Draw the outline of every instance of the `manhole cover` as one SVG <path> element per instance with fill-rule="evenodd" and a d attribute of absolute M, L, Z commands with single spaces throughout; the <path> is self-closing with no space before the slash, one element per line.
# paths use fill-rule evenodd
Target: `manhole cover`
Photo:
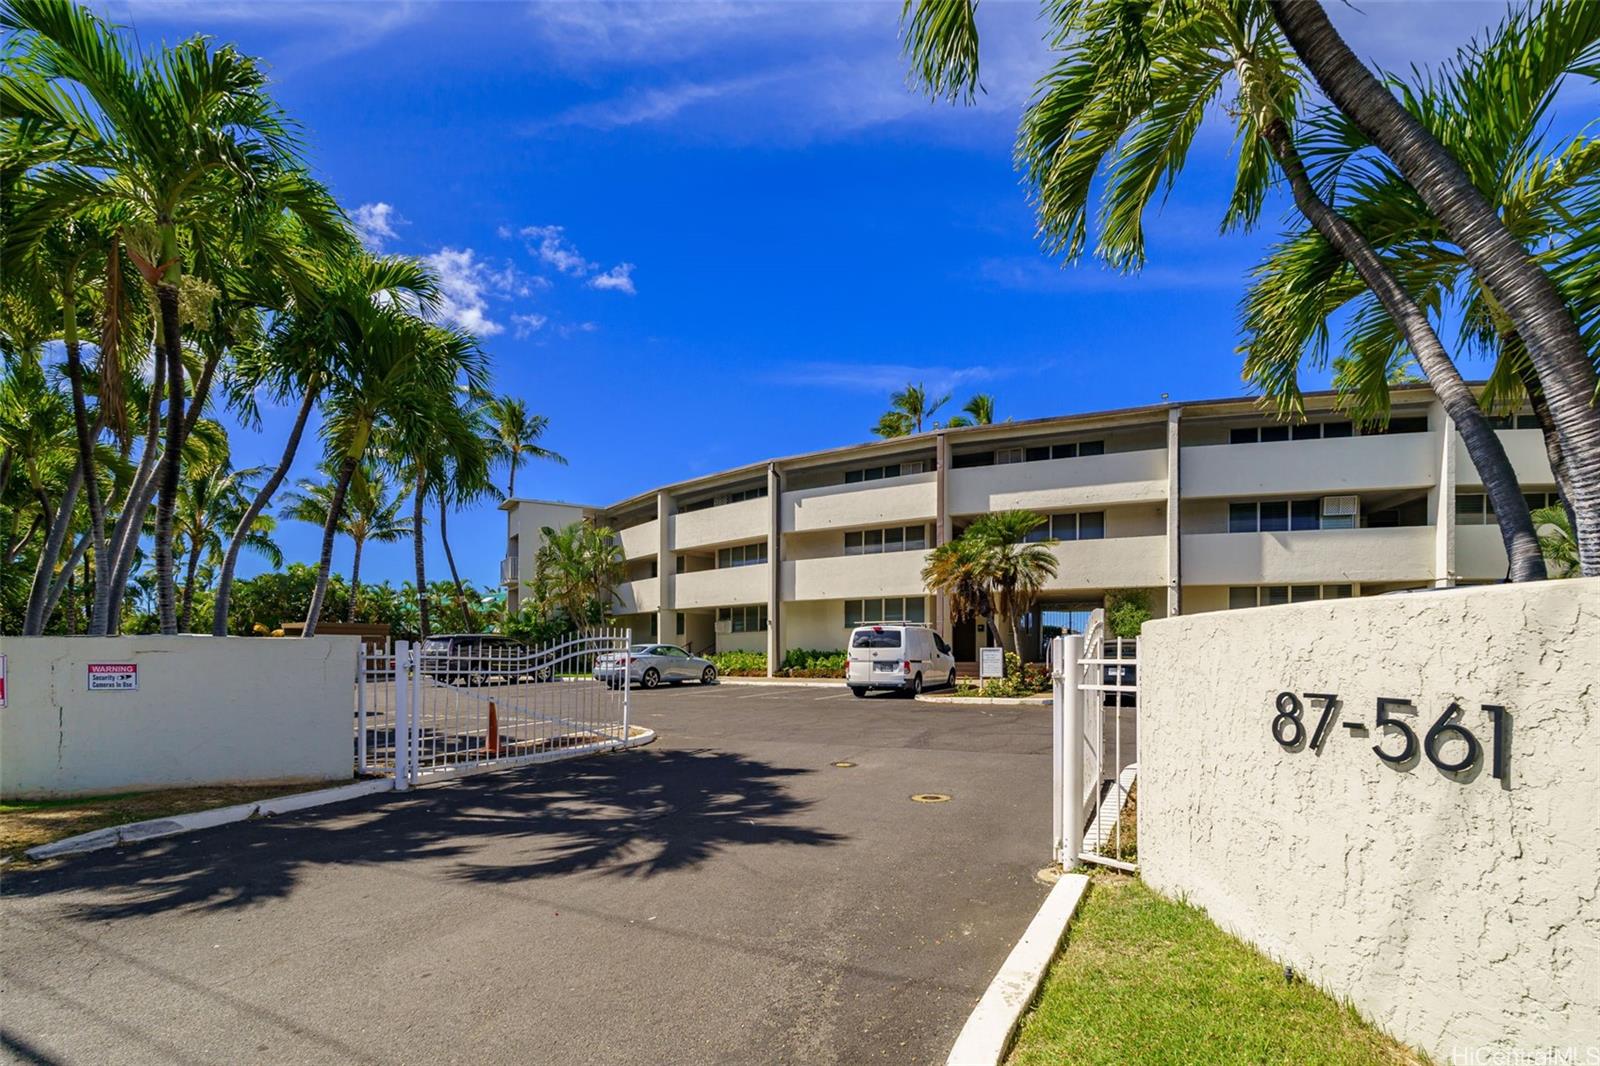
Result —
<path fill-rule="evenodd" d="M 849 761 L 834 761 L 831 765 L 837 768 L 853 768 L 857 766 L 856 763 Z"/>
<path fill-rule="evenodd" d="M 949 801 L 952 797 L 948 794 L 936 793 L 921 793 L 914 794 L 910 797 L 914 802 L 923 803 L 941 803 Z"/>

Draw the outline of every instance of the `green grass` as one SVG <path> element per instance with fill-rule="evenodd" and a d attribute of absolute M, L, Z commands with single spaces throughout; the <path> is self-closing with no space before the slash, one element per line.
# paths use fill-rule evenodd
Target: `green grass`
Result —
<path fill-rule="evenodd" d="M 1300 979 L 1286 981 L 1283 967 L 1215 926 L 1199 908 L 1164 899 L 1135 878 L 1097 873 L 1069 929 L 1067 944 L 1049 972 L 1036 1005 L 1025 1018 L 1008 1062 L 1013 1066 L 1150 1063 L 1219 1064 L 1417 1064 L 1429 1060 L 1371 1027 L 1352 1009 Z"/>

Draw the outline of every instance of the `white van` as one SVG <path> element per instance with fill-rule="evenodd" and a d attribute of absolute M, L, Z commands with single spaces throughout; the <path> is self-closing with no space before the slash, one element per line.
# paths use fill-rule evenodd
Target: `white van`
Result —
<path fill-rule="evenodd" d="M 927 687 L 955 685 L 955 660 L 950 646 L 936 632 L 924 625 L 903 623 L 862 624 L 853 630 L 849 643 L 846 682 L 852 693 L 859 699 L 872 689 L 892 689 L 913 696 Z"/>

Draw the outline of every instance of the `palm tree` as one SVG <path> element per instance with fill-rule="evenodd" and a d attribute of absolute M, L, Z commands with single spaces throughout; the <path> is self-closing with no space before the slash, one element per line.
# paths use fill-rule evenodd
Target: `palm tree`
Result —
<path fill-rule="evenodd" d="M 562 608 L 576 624 L 597 621 L 596 614 L 604 615 L 620 600 L 615 591 L 625 575 L 623 555 L 614 531 L 585 519 L 558 530 L 547 526 L 541 530 L 543 542 L 535 556 L 535 573 L 532 583 L 535 599 L 541 604 Z"/>
<path fill-rule="evenodd" d="M 1593 404 L 1598 382 L 1589 347 L 1556 284 L 1517 238 L 1453 152 L 1417 116 L 1408 111 L 1347 47 L 1317 2 L 1270 0 L 1272 15 L 1325 94 L 1391 161 L 1425 204 L 1517 332 L 1545 394 L 1566 458 L 1582 571 L 1587 575 L 1600 575 L 1600 409 Z M 1530 68 L 1562 52 L 1561 41 L 1593 42 L 1600 33 L 1600 9 L 1581 0 L 1570 4 L 1551 4 L 1553 19 L 1527 18 L 1515 31 L 1525 35 Z M 1514 91 L 1516 81 L 1480 84 L 1471 91 L 1482 107 L 1474 112 L 1491 122 L 1505 92 Z M 1547 33 L 1555 25 L 1565 37 Z"/>
<path fill-rule="evenodd" d="M 489 397 L 483 405 L 489 421 L 490 433 L 487 441 L 494 461 L 505 463 L 508 471 L 508 483 L 504 497 L 509 500 L 515 496 L 515 481 L 518 470 L 529 457 L 567 465 L 567 458 L 538 444 L 549 427 L 548 416 L 529 414 L 524 400 L 509 396 Z"/>
<path fill-rule="evenodd" d="M 0 8 L 0 24 L 17 34 L 23 45 L 7 72 L 7 117 L 35 124 L 59 136 L 60 157 L 30 168 L 28 211 L 6 228 L 7 260 L 37 239 L 52 222 L 94 209 L 119 217 L 124 245 L 147 283 L 155 289 L 159 310 L 158 349 L 164 358 L 167 398 L 165 444 L 160 467 L 155 542 L 160 624 L 164 633 L 176 632 L 171 536 L 185 427 L 185 389 L 179 303 L 185 265 L 197 255 L 196 234 L 232 231 L 242 205 L 274 201 L 300 213 L 310 227 L 324 231 L 339 228 L 338 210 L 302 179 L 292 127 L 268 95 L 266 75 L 254 60 L 227 46 L 213 49 L 199 36 L 143 57 L 130 56 L 113 30 L 89 10 L 60 0 L 7 0 Z"/>
<path fill-rule="evenodd" d="M 964 414 L 954 416 L 948 420 L 947 426 L 951 428 L 988 425 L 992 424 L 994 419 L 994 397 L 990 394 L 979 393 L 972 396 L 962 408 Z"/>
<path fill-rule="evenodd" d="M 349 481 L 337 523 L 337 531 L 351 538 L 353 553 L 349 600 L 346 609 L 346 621 L 355 622 L 360 587 L 360 570 L 364 548 L 369 543 L 397 543 L 411 534 L 412 525 L 399 515 L 405 499 L 383 466 L 369 459 L 361 463 Z M 337 488 L 337 471 L 325 462 L 321 466 L 322 480 L 301 480 L 298 491 L 288 494 L 280 512 L 281 517 L 322 527 L 329 523 Z"/>
<path fill-rule="evenodd" d="M 990 631 L 1011 633 L 1011 651 L 1021 654 L 1018 620 L 1032 610 L 1041 589 L 1057 573 L 1058 563 L 1050 547 L 1055 541 L 1030 537 L 1048 519 L 1029 510 L 995 512 L 979 517 L 957 538 L 933 550 L 921 576 L 928 590 L 949 596 L 955 619 L 960 620 L 978 613 L 990 621 Z M 1004 624 L 996 627 L 996 617 Z"/>
<path fill-rule="evenodd" d="M 1257 219 L 1276 168 L 1286 178 L 1298 208 L 1368 287 L 1403 334 L 1461 436 L 1497 505 L 1506 507 L 1501 526 L 1515 580 L 1533 580 L 1545 576 L 1532 521 L 1504 448 L 1434 332 L 1426 313 L 1396 279 L 1365 237 L 1322 198 L 1301 159 L 1293 130 L 1299 105 L 1301 75 L 1263 0 L 1195 0 L 1180 19 L 1162 6 L 1133 8 L 1106 0 L 1079 0 L 1046 8 L 1061 57 L 1041 84 L 1022 121 L 1016 153 L 1033 191 L 1039 226 L 1049 250 L 1076 260 L 1089 246 L 1089 206 L 1097 174 L 1106 173 L 1095 252 L 1120 268 L 1137 269 L 1145 261 L 1144 214 L 1154 196 L 1174 182 L 1198 128 L 1226 91 L 1230 94 L 1222 111 L 1234 116 L 1240 163 L 1223 226 L 1248 227 Z M 917 0 L 909 10 L 907 47 L 917 74 L 933 93 L 970 101 L 977 85 L 976 28 L 969 15 L 954 19 L 945 9 L 952 0 Z"/>
<path fill-rule="evenodd" d="M 936 547 L 930 552 L 922 572 L 922 579 L 928 591 L 946 596 L 949 600 L 953 621 L 960 622 L 973 617 L 981 617 L 992 623 L 992 606 L 989 594 L 989 579 L 985 549 L 977 540 L 958 537 Z"/>
<path fill-rule="evenodd" d="M 931 422 L 932 417 L 950 398 L 949 393 L 936 399 L 930 399 L 924 385 L 908 383 L 904 389 L 892 393 L 890 399 L 890 410 L 883 415 L 873 430 L 876 435 L 887 438 L 922 433 L 926 423 Z"/>
<path fill-rule="evenodd" d="M 437 297 L 437 279 L 418 261 L 402 257 L 376 257 L 359 252 L 332 257 L 317 275 L 318 287 L 293 296 L 263 343 L 238 351 L 232 385 L 233 398 L 247 424 L 258 424 L 255 402 L 258 393 L 282 401 L 296 395 L 301 398 L 278 464 L 239 519 L 223 559 L 215 599 L 212 634 L 227 636 L 232 586 L 237 559 L 256 517 L 262 513 L 284 480 L 296 456 L 311 413 L 322 396 L 327 381 L 340 365 L 352 365 L 358 358 L 348 350 L 360 346 L 360 309 L 380 303 L 402 303 L 429 310 Z"/>
<path fill-rule="evenodd" d="M 1534 511 L 1535 521 L 1539 524 L 1541 546 L 1553 576 L 1561 578 L 1580 576 L 1577 544 L 1568 513 L 1564 507 L 1557 505 L 1544 507 Z"/>
<path fill-rule="evenodd" d="M 179 621 L 180 630 L 188 632 L 202 555 L 209 557 L 211 566 L 221 558 L 223 548 L 222 533 L 234 525 L 245 508 L 252 481 L 263 472 L 261 467 L 233 470 L 224 452 L 208 462 L 186 464 L 174 520 L 174 538 L 187 554 Z M 283 565 L 282 552 L 270 535 L 275 525 L 272 516 L 256 517 L 246 542 L 250 548 L 266 558 L 275 569 Z"/>

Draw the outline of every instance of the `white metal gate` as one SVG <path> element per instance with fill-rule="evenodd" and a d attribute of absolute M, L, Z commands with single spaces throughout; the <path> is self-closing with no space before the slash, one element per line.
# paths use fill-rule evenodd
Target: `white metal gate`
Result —
<path fill-rule="evenodd" d="M 1069 867 L 1081 861 L 1132 871 L 1136 869 L 1137 841 L 1135 810 L 1138 767 L 1138 640 L 1105 637 L 1102 612 L 1095 611 L 1085 634 L 1054 638 L 1051 644 L 1053 692 L 1053 854 L 1056 861 Z"/>
<path fill-rule="evenodd" d="M 629 725 L 630 684 L 627 669 L 605 669 L 625 655 L 631 632 L 610 628 L 585 631 L 534 649 L 490 638 L 456 644 L 447 652 L 400 640 L 392 650 L 364 648 L 358 661 L 355 733 L 356 766 L 363 774 L 393 775 L 398 789 L 449 775 L 587 755 L 643 743 L 650 731 Z"/>

